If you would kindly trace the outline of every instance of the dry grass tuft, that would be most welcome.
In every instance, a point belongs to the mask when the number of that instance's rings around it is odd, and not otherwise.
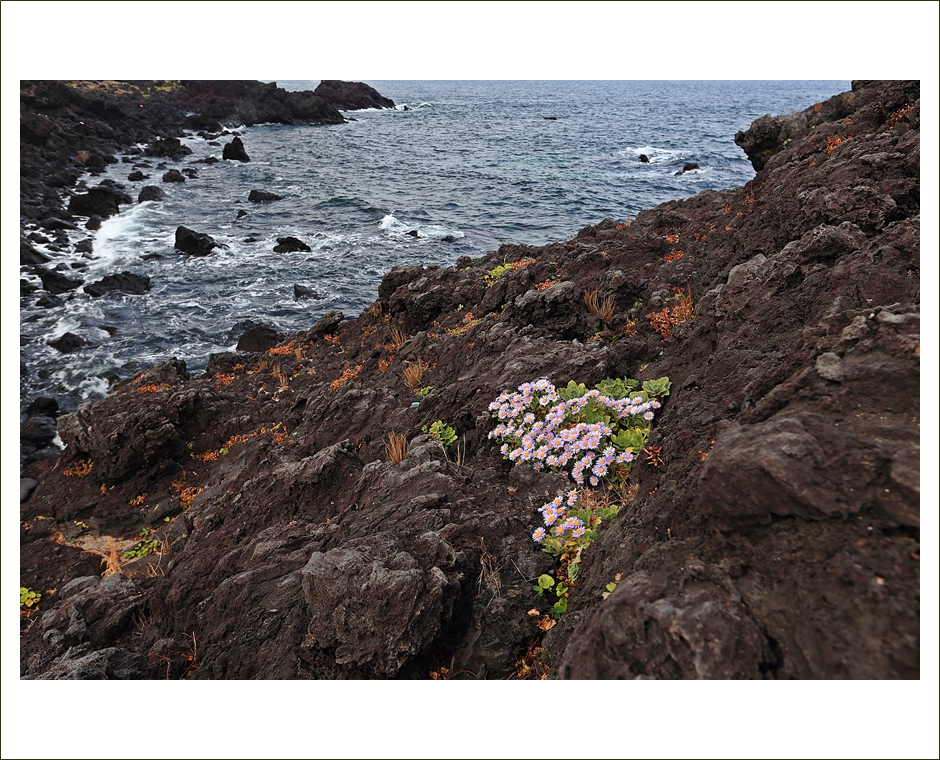
[[[385,443],[385,449],[388,460],[396,464],[400,463],[406,458],[408,445],[405,436],[392,431]]]
[[[403,346],[409,337],[400,327],[394,326],[391,331],[391,335],[390,340],[386,347],[390,353],[394,353]]]
[[[375,301],[368,307],[367,312],[372,318],[378,319],[382,317],[382,306],[379,301]]]
[[[101,564],[105,565],[105,569],[102,574],[102,577],[107,577],[116,574],[123,574],[120,560],[121,556],[116,544],[110,536],[107,540],[107,547],[105,552],[92,549],[86,550],[90,553],[101,557]]]
[[[478,594],[481,593],[484,587],[493,593],[494,598],[499,597],[500,587],[501,589],[500,567],[496,557],[486,548],[483,536],[478,536],[481,547],[481,571],[478,580]]]
[[[280,366],[276,366],[272,371],[272,375],[278,382],[279,387],[282,391],[289,387],[289,378]]]
[[[605,328],[613,317],[616,307],[615,298],[611,295],[607,296],[602,303],[598,303],[598,293],[596,289],[593,290],[584,290],[583,299],[587,307],[590,314],[601,321]]]
[[[424,372],[430,365],[420,359],[415,363],[408,362],[403,370],[403,378],[410,389],[415,390],[421,387]]]

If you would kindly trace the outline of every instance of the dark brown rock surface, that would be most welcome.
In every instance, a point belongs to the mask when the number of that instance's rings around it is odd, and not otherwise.
[[[167,362],[115,387],[109,399],[58,418],[64,458],[33,463],[23,474],[39,483],[21,506],[21,584],[45,592],[21,632],[21,675],[32,678],[360,678],[503,677],[545,672],[557,678],[916,678],[920,677],[919,354],[919,84],[866,82],[815,110],[789,118],[788,137],[776,142],[762,122],[738,144],[767,145],[763,169],[745,187],[663,204],[627,223],[601,222],[566,242],[537,247],[507,245],[479,260],[461,259],[455,268],[400,266],[387,275],[371,308],[354,320],[339,316],[262,354],[217,354],[204,375],[188,377],[182,362]],[[630,481],[635,488],[587,551],[565,615],[546,633],[538,625],[549,605],[531,586],[554,562],[530,540],[542,504],[566,487],[561,477],[510,465],[487,435],[494,425],[487,406],[500,392],[539,377],[593,384],[605,377],[672,378],[672,387]],[[130,550],[145,531],[160,542],[158,552],[122,562],[123,574],[99,578],[104,540]],[[675,305],[679,292],[691,296],[694,316],[662,334],[649,316]],[[593,289],[614,298],[615,313],[605,324],[588,312],[581,296]],[[421,431],[438,419],[456,427],[461,441],[447,450]],[[405,434],[408,455],[397,465],[385,453],[391,432]],[[421,363],[425,396],[410,391],[402,371]],[[486,275],[505,262],[517,265],[496,280]],[[540,649],[541,666],[523,657]]]

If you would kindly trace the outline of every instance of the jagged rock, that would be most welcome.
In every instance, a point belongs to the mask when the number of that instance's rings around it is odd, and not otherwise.
[[[232,141],[224,146],[222,156],[223,160],[235,160],[247,163],[250,159],[245,150],[243,143],[239,137],[234,137]]]
[[[148,156],[164,158],[170,158],[174,160],[179,160],[184,156],[189,155],[193,152],[188,146],[182,145],[179,139],[174,137],[169,137],[165,139],[159,139],[147,146],[144,150],[144,154]]]
[[[303,335],[303,340],[308,341],[314,340],[327,334],[333,333],[344,318],[343,312],[339,310],[329,310]]]
[[[111,292],[117,291],[128,294],[139,295],[150,290],[150,277],[125,271],[115,275],[109,275],[96,282],[84,285],[84,292],[93,297],[99,297]]]
[[[369,108],[394,108],[396,104],[390,99],[382,96],[373,88],[363,83],[334,80],[323,80],[314,91],[314,95],[318,96],[338,110],[359,110]]]
[[[284,337],[277,329],[270,325],[250,323],[251,326],[243,331],[238,339],[236,350],[247,352],[264,352],[278,345]]]
[[[282,253],[299,252],[310,252],[312,249],[302,241],[295,237],[289,236],[277,238],[277,244],[273,249],[274,252]]]
[[[59,272],[36,266],[35,272],[40,278],[45,289],[51,294],[57,295],[62,294],[79,287],[83,284],[83,280],[69,278]]]
[[[132,198],[123,191],[107,186],[90,187],[86,194],[74,195],[70,198],[68,209],[70,214],[80,216],[88,216],[97,215],[103,219],[117,214],[121,203],[128,204],[132,202]]]
[[[237,213],[236,217],[237,219],[241,219],[249,215],[248,214],[247,212],[243,210],[239,210]]]
[[[64,303],[63,299],[56,297],[56,296],[45,293],[38,298],[35,305],[41,308],[55,308],[60,306]]]
[[[639,161],[642,163],[649,163],[650,159],[649,158],[646,154],[640,154],[639,157]]]
[[[295,300],[306,299],[319,299],[324,297],[314,289],[295,283],[293,286],[294,298]]]

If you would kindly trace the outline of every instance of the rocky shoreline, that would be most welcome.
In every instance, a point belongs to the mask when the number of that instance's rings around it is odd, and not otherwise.
[[[335,311],[269,350],[213,355],[204,374],[192,377],[182,362],[169,361],[115,385],[108,399],[63,416],[40,404],[32,415],[39,439],[52,423],[68,447],[62,457],[31,460],[21,494],[21,586],[42,595],[21,617],[22,678],[919,678],[919,616],[919,87],[917,82],[854,82],[852,90],[797,114],[760,120],[735,138],[759,172],[745,187],[663,204],[628,220],[586,227],[573,239],[537,248],[507,245],[480,259],[461,259],[454,268],[399,266],[385,276],[372,307],[352,319]],[[626,487],[613,494],[622,510],[600,528],[557,620],[532,584],[555,565],[532,541],[540,506],[571,486],[563,477],[508,463],[493,440],[490,405],[502,391],[542,377],[592,386],[606,377],[664,378],[673,382]],[[176,156],[179,134],[156,124],[221,133],[223,116],[329,121],[334,98],[306,94],[287,105],[269,86],[117,83],[101,96],[57,83],[23,83],[23,225],[71,223],[59,192],[139,142]],[[57,126],[86,114],[83,148],[62,138]],[[55,271],[24,241],[20,261],[55,282]],[[428,435],[438,419],[457,432],[452,447]],[[408,454],[397,464],[389,455],[392,433],[403,434]],[[105,187],[101,202],[120,203],[120,187]],[[210,105],[192,118],[190,97]]]

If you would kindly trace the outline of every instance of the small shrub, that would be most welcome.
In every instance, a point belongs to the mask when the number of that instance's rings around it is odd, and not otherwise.
[[[159,552],[161,545],[159,541],[151,537],[150,529],[144,528],[140,534],[141,538],[131,549],[127,550],[123,553],[122,558],[128,560],[147,556]]]
[[[385,442],[385,449],[388,460],[396,464],[400,463],[406,458],[408,448],[407,441],[404,436],[392,430]]]
[[[675,302],[672,306],[666,306],[660,311],[651,313],[646,316],[654,330],[660,334],[664,339],[668,338],[675,326],[683,322],[694,320],[694,308],[691,296],[690,287],[684,294],[681,290],[672,297]]]
[[[429,427],[424,425],[422,432],[428,433],[433,440],[439,441],[447,448],[457,440],[457,435],[456,430],[439,419]]]
[[[89,475],[92,471],[93,467],[93,463],[91,459],[87,459],[76,463],[73,467],[64,470],[64,474],[68,477],[73,477],[80,478]]]
[[[20,587],[20,605],[21,609],[30,610],[38,605],[41,599],[41,594],[26,587]]]

